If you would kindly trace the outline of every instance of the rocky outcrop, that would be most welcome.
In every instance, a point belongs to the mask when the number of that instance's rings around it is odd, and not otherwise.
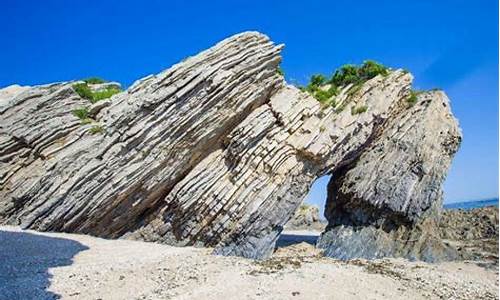
[[[231,37],[159,74],[140,79],[125,91],[91,105],[76,92],[72,82],[26,88],[6,93],[0,107],[0,222],[40,230],[76,232],[111,238],[124,237],[182,245],[213,246],[217,254],[262,258],[269,256],[283,227],[299,206],[316,178],[331,172],[344,183],[355,172],[371,157],[388,166],[392,175],[408,178],[399,182],[385,181],[392,188],[373,198],[370,191],[379,190],[379,181],[369,178],[354,190],[369,191],[364,195],[345,192],[343,203],[365,203],[389,207],[371,215],[370,219],[384,218],[393,220],[392,215],[402,215],[410,222],[425,220],[440,206],[440,184],[450,160],[458,145],[459,135],[452,117],[439,125],[443,105],[448,106],[443,93],[426,93],[418,104],[409,110],[407,100],[410,95],[412,75],[396,69],[385,76],[379,75],[361,85],[343,87],[337,97],[338,107],[325,107],[309,95],[286,83],[278,71],[281,49],[260,33],[248,32]],[[72,112],[87,105],[88,117],[82,121]],[[406,158],[399,170],[390,157],[399,154]],[[351,212],[339,205],[335,211]],[[381,172],[372,165],[374,177]],[[329,209],[330,216],[343,215]],[[330,247],[323,237],[323,247]],[[338,223],[330,218],[332,227]]]
[[[459,259],[468,260],[474,260],[477,264],[494,269],[498,269],[499,237],[499,214],[498,207],[494,206],[478,208],[468,210],[458,209],[444,210],[439,224],[440,234],[441,238],[452,245],[457,251]]]
[[[118,237],[131,230],[146,217],[156,205],[162,207],[166,196],[200,161],[220,147],[226,135],[253,110],[261,105],[284,84],[282,77],[276,74],[281,46],[275,46],[265,36],[258,34],[243,34],[222,42],[216,46],[164,72],[137,82],[126,91],[112,97],[108,106],[95,114],[95,122],[105,130],[103,134],[89,134],[92,124],[84,125],[70,112],[89,103],[75,93],[71,83],[35,87],[10,100],[10,105],[2,111],[2,198],[1,219],[7,223],[16,223],[30,229],[79,232],[108,237]]]
[[[214,246],[218,254],[239,255],[255,258],[269,256],[272,252],[274,243],[282,229],[305,197],[312,182],[318,177],[355,155],[372,138],[381,122],[390,115],[389,111],[397,104],[409,86],[411,76],[399,72],[395,72],[386,78],[377,78],[365,85],[363,91],[370,91],[357,98],[358,105],[365,104],[370,105],[370,113],[353,116],[348,108],[338,113],[330,107],[324,108],[314,99],[291,86],[282,87],[264,104],[249,114],[246,119],[233,129],[224,140],[224,146],[210,153],[184,178],[174,188],[165,199],[166,204],[149,224],[132,234],[138,234],[152,240],[161,240],[182,245],[200,242],[204,245]]]
[[[460,209],[452,209],[444,210],[439,225],[442,238],[450,240],[464,240],[499,239],[499,214],[498,207],[494,206],[486,206],[488,207],[478,208],[468,210]]]
[[[303,203],[299,207],[295,212],[292,218],[285,224],[285,229],[295,230],[299,229],[302,230],[306,230],[310,229],[323,231],[326,225],[320,218],[319,209],[316,205],[312,205]]]
[[[441,242],[437,226],[442,205],[442,193],[441,186],[454,154],[458,149],[461,139],[461,134],[456,121],[451,114],[449,102],[445,94],[439,90],[420,94],[416,105],[406,110],[402,111],[388,122],[384,131],[376,142],[372,143],[358,159],[334,172],[328,187],[328,198],[325,213],[330,225],[321,237],[318,246],[325,249],[325,253],[329,256],[345,259],[361,257],[370,259],[388,256],[399,256],[430,261],[453,258],[455,251]]]

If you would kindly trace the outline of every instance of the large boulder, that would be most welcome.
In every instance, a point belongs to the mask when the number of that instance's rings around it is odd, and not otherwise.
[[[301,204],[292,217],[285,226],[285,229],[296,230],[309,230],[307,229],[316,230],[323,230],[326,224],[324,224],[320,218],[318,206],[314,205],[307,204],[303,203],[305,204]]]
[[[386,124],[382,134],[357,159],[334,172],[328,186],[328,196],[325,214],[329,222],[328,228],[319,240],[318,246],[325,249],[326,255],[342,259],[359,258],[378,258],[388,256],[398,256],[429,261],[455,258],[454,249],[444,244],[439,237],[438,224],[443,201],[441,186],[453,156],[458,149],[461,139],[461,135],[457,122],[451,113],[448,99],[442,91],[433,91],[419,94],[417,104],[397,114]]]

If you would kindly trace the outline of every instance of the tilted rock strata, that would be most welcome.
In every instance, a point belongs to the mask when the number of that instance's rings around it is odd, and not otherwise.
[[[167,194],[200,160],[220,146],[222,139],[254,109],[269,99],[270,95],[283,85],[283,78],[276,74],[281,46],[274,46],[265,36],[258,34],[243,34],[222,42],[210,49],[164,72],[136,83],[125,92],[113,96],[108,107],[103,108],[94,119],[106,130],[104,135],[88,135],[88,125],[81,126],[79,121],[70,111],[83,105],[85,101],[75,94],[70,84],[56,85],[42,95],[38,95],[46,88],[36,87],[16,97],[2,115],[0,127],[6,143],[21,141],[28,153],[18,157],[8,152],[1,170],[12,170],[2,187],[3,208],[1,214],[3,222],[18,223],[25,227],[38,229],[89,233],[107,237],[120,236],[141,220],[144,213]],[[18,158],[29,156],[33,161],[29,167],[21,168],[27,164]],[[48,108],[49,97],[55,104],[55,109]],[[58,115],[65,119],[56,123]]]
[[[461,139],[461,135],[457,122],[451,113],[448,99],[443,92],[435,91],[420,94],[416,105],[403,111],[389,122],[378,140],[371,145],[356,161],[334,172],[328,187],[328,198],[325,213],[330,225],[320,239],[318,246],[325,249],[325,253],[329,256],[345,259],[356,258],[378,258],[388,256],[399,256],[430,261],[454,258],[454,250],[441,242],[437,226],[442,205],[442,193],[441,186],[453,156],[458,149]]]
[[[212,153],[203,160],[164,198],[167,204],[158,217],[138,233],[155,240],[167,238],[169,242],[175,240],[190,244],[197,242],[216,247],[216,253],[257,258],[269,256],[273,251],[274,243],[282,229],[307,194],[310,186],[315,179],[352,157],[373,137],[379,124],[390,115],[390,111],[404,95],[411,81],[411,76],[396,71],[385,78],[375,78],[366,84],[356,103],[370,105],[370,113],[353,116],[348,108],[338,114],[330,108],[322,108],[317,101],[293,87],[285,87],[272,96],[269,102],[255,110],[227,136],[224,147]]]
[[[282,46],[276,46],[264,35],[252,31],[234,36],[199,54],[184,61],[157,75],[147,77],[137,82],[126,91],[90,106],[91,124],[84,124],[70,112],[89,103],[74,92],[71,82],[29,88],[17,93],[3,93],[0,124],[0,188],[0,222],[41,230],[79,232],[105,237],[121,237],[136,238],[178,245],[215,246],[215,253],[260,258],[269,256],[283,227],[303,200],[315,178],[331,172],[335,172],[352,163],[372,145],[383,138],[388,124],[405,112],[412,79],[411,75],[402,71],[393,71],[387,76],[376,76],[352,92],[350,85],[342,90],[338,100],[342,103],[343,111],[321,106],[316,100],[292,86],[287,85],[277,71]],[[398,197],[388,202],[408,201],[403,207],[412,207],[415,200]],[[101,134],[91,134],[88,129],[97,125],[105,131]],[[354,115],[352,108],[366,106],[367,111]],[[425,217],[425,206],[416,219]],[[413,209],[401,212],[413,214]]]

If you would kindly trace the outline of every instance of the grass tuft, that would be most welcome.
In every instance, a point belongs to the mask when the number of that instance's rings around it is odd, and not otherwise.
[[[121,90],[117,88],[113,87],[108,87],[107,89],[100,91],[93,92],[93,97],[91,101],[93,103],[97,102],[101,100],[109,98],[114,95],[121,92]]]
[[[416,104],[418,100],[418,97],[417,97],[422,91],[415,90],[411,90],[410,92],[410,96],[407,99],[407,103],[408,101],[409,106],[412,106]]]
[[[73,115],[77,117],[81,120],[84,120],[89,118],[89,111],[87,107],[83,107],[76,109],[72,111]]]
[[[93,125],[95,126],[92,126],[89,130],[90,133],[94,135],[95,134],[100,134],[104,132],[104,128],[102,126],[98,125]]]

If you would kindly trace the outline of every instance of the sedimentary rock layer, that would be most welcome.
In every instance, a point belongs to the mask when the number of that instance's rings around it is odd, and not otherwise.
[[[72,82],[25,88],[11,88],[0,92],[0,222],[41,230],[77,232],[106,237],[128,237],[179,245],[198,245],[215,247],[215,253],[260,258],[269,256],[283,227],[300,204],[316,177],[331,173],[347,178],[343,172],[373,157],[381,163],[390,165],[391,161],[383,151],[422,163],[416,166],[404,164],[401,170],[391,165],[394,175],[406,176],[415,170],[415,181],[389,182],[395,187],[379,198],[371,196],[345,197],[344,202],[356,202],[364,197],[372,204],[383,203],[412,222],[424,220],[433,206],[438,208],[440,183],[456,147],[447,147],[435,136],[443,127],[438,125],[440,114],[427,113],[446,96],[438,93],[427,94],[418,105],[408,109],[412,75],[398,69],[385,76],[378,76],[360,85],[342,87],[337,99],[337,108],[323,106],[308,94],[286,83],[278,71],[281,49],[260,33],[248,32],[227,39],[211,48],[172,67],[164,72],[141,79],[125,91],[91,105],[75,92]],[[83,122],[71,112],[83,106],[88,106],[89,118]],[[384,142],[387,138],[406,147],[396,152]],[[369,179],[363,186],[366,191],[377,190],[377,181]],[[425,117],[434,127],[416,118]],[[421,135],[430,130],[430,139]],[[412,142],[415,137],[425,146]],[[433,176],[419,178],[430,171]],[[442,137],[453,135],[447,131]]]
[[[390,120],[379,139],[366,149],[358,159],[333,173],[328,189],[327,207],[324,212],[330,224],[318,243],[320,248],[325,248],[325,253],[330,256],[345,259],[361,257],[366,258],[378,258],[386,256],[401,256],[413,259],[432,261],[454,257],[454,250],[441,242],[437,226],[442,205],[442,193],[441,186],[454,154],[458,149],[461,139],[461,135],[457,122],[451,113],[448,97],[441,91],[420,93],[416,105],[400,113]]]
[[[96,115],[94,124],[83,125],[70,111],[89,102],[77,95],[72,88],[72,83],[35,87],[9,100],[2,113],[2,204],[1,217],[4,222],[20,224],[24,227],[48,230],[83,232],[108,237],[119,237],[142,219],[142,214],[161,200],[198,162],[221,146],[222,139],[253,110],[264,103],[283,83],[283,78],[276,73],[281,46],[275,46],[265,36],[258,34],[243,34],[222,42],[210,49],[177,65],[162,73],[141,80],[124,92],[114,96],[108,101],[94,104],[102,109]],[[104,129],[104,134],[90,134],[88,129],[96,124]]]
[[[158,216],[145,227],[136,232],[155,240],[181,241],[181,244],[199,242],[216,247],[216,253],[242,255],[248,257],[266,257],[272,252],[274,243],[285,224],[305,197],[312,182],[318,177],[353,157],[376,134],[376,130],[396,104],[403,98],[412,78],[401,72],[395,72],[385,78],[377,78],[366,84],[353,105],[370,105],[370,113],[353,116],[349,108],[337,113],[330,107],[324,108],[313,98],[290,86],[281,89],[271,97],[269,102],[256,109],[224,139],[225,146],[213,152],[203,160],[181,181],[174,188],[165,199],[165,205]]]

